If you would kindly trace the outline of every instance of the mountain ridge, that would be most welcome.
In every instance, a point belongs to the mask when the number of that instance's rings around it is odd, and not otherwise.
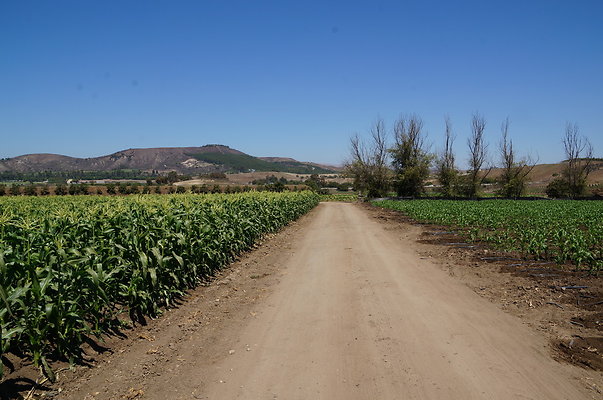
[[[313,163],[300,162],[291,158],[277,157],[255,157],[225,145],[217,144],[210,144],[196,147],[174,147],[132,148],[118,151],[114,153],[97,157],[81,158],[49,153],[33,153],[0,160],[0,173],[33,173],[50,172],[137,170],[159,174],[175,171],[182,174],[192,175],[213,172],[246,172],[258,169],[264,171],[310,173],[314,171],[321,173],[335,172],[336,168]]]

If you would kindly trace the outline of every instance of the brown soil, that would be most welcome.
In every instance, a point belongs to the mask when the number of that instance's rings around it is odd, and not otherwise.
[[[368,398],[451,399],[485,398],[578,399],[602,398],[603,374],[597,370],[602,352],[600,317],[601,284],[599,278],[534,263],[493,252],[481,243],[474,247],[441,243],[463,243],[460,237],[444,234],[434,227],[411,224],[397,213],[353,204],[325,203],[240,259],[213,282],[190,293],[178,308],[167,311],[163,317],[127,332],[127,337],[109,337],[104,345],[111,350],[101,353],[87,348],[88,367],[62,372],[58,384],[41,386],[34,395],[64,399],[278,399],[364,399]],[[8,376],[10,383],[26,390],[27,365]],[[12,398],[7,385],[1,386],[3,398]],[[590,286],[583,290],[561,286]]]
[[[378,219],[404,225],[408,224],[421,228],[421,233],[417,238],[419,253],[436,262],[452,276],[458,277],[480,295],[499,305],[504,310],[523,319],[525,323],[545,334],[551,342],[554,357],[598,371],[603,371],[603,278],[599,275],[578,269],[573,265],[560,265],[550,262],[525,258],[518,254],[493,250],[489,243],[469,243],[462,233],[451,232],[449,227],[417,223],[395,211],[366,207]]]

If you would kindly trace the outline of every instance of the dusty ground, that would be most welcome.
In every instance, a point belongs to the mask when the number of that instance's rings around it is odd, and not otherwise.
[[[59,384],[42,386],[36,393],[62,399],[364,399],[368,398],[451,399],[485,398],[576,399],[602,398],[603,376],[599,371],[566,363],[562,357],[574,357],[576,347],[587,346],[586,352],[601,358],[601,347],[594,347],[601,336],[596,304],[581,309],[572,296],[592,304],[600,294],[600,288],[572,289],[551,288],[547,286],[577,285],[581,276],[546,277],[547,272],[504,272],[505,261],[483,246],[444,245],[458,239],[432,227],[415,226],[402,220],[397,214],[353,204],[325,203],[235,263],[215,282],[190,293],[181,306],[149,324],[126,333],[128,338],[110,337],[105,345],[112,350],[101,354],[88,349],[90,368],[78,367],[75,372],[62,372]],[[541,279],[555,279],[562,284],[553,285],[528,274],[542,274]],[[596,368],[596,357],[581,364]],[[592,338],[592,345],[581,343]],[[588,278],[590,287],[596,279]]]
[[[553,356],[590,369],[603,371],[603,279],[584,270],[578,270],[572,265],[559,265],[549,262],[523,258],[517,254],[493,250],[491,245],[483,243],[468,243],[463,236],[452,232],[446,227],[429,224],[419,224],[395,211],[366,207],[367,211],[374,217],[384,222],[389,230],[407,231],[409,225],[419,229],[416,248],[418,253],[470,287],[479,295],[488,299],[505,311],[522,319],[524,323],[544,334],[549,338],[553,346]]]

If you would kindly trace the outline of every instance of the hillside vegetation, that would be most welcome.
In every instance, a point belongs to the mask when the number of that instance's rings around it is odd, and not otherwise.
[[[295,161],[281,161],[273,162],[264,160],[244,154],[201,153],[193,155],[195,159],[208,163],[221,166],[225,168],[230,172],[268,171],[279,172],[285,172],[299,174],[328,173],[332,173],[333,170]]]

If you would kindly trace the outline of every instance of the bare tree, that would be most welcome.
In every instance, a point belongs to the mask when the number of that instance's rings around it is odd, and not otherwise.
[[[499,182],[501,186],[500,192],[504,197],[515,198],[521,197],[525,192],[529,174],[533,169],[535,165],[530,156],[525,159],[517,160],[512,141],[508,136],[509,122],[508,116],[501,126],[501,130],[502,138],[499,146],[499,150],[502,163],[502,173]]]
[[[383,173],[383,177],[384,176],[388,175],[384,172],[387,171],[387,135],[383,121],[384,120],[378,119],[375,123],[371,129],[371,134],[373,145],[372,150],[372,160],[374,165],[378,168],[380,173]]]
[[[452,128],[452,124],[449,116],[445,117],[445,144],[443,161],[446,167],[450,169],[455,169],[455,158],[452,147],[453,147],[454,141],[456,137],[453,133]]]
[[[347,162],[346,167],[347,173],[354,178],[354,187],[358,190],[364,193],[369,197],[383,197],[387,192],[389,184],[389,171],[387,167],[387,136],[383,120],[379,119],[372,125],[370,133],[371,137],[368,146],[357,134],[350,139],[351,160]]]
[[[485,118],[478,113],[475,113],[472,118],[471,125],[471,137],[466,141],[469,149],[469,160],[468,181],[465,187],[465,194],[472,199],[476,197],[480,186],[491,170],[491,167],[484,173],[482,169],[487,157],[487,145],[484,138],[484,132],[486,124]]]
[[[440,185],[440,193],[446,197],[453,197],[457,195],[456,188],[458,177],[458,171],[455,165],[455,158],[453,148],[455,137],[452,130],[452,124],[450,119],[447,115],[445,118],[445,143],[443,151],[439,157],[437,163],[437,174]]]
[[[346,173],[354,179],[353,184],[355,189],[361,192],[365,190],[368,172],[368,161],[367,151],[364,144],[358,135],[356,134],[350,138],[350,148],[351,158],[345,165]]]
[[[577,123],[566,123],[565,133],[562,140],[566,158],[564,167],[561,178],[554,179],[547,187],[547,194],[552,197],[566,197],[574,198],[585,194],[587,177],[593,169],[593,147],[589,140],[585,137],[579,134],[579,129]]]
[[[501,126],[501,130],[502,138],[500,145],[500,149],[501,157],[503,165],[503,174],[509,174],[515,163],[515,154],[513,149],[513,145],[512,141],[508,137],[508,133],[509,121],[508,116],[503,122]]]
[[[392,164],[396,173],[395,184],[398,196],[417,196],[424,192],[424,182],[429,175],[429,168],[432,158],[428,151],[428,147],[425,142],[426,135],[423,130],[423,122],[421,118],[414,114],[404,117],[400,117],[395,123],[394,127],[395,145],[390,151],[392,158]]]

